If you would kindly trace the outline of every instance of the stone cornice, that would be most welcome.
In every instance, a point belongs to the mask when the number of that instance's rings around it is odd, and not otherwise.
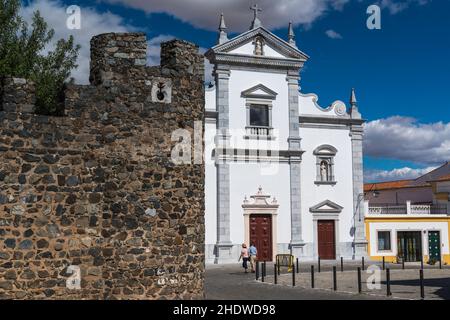
[[[302,156],[305,151],[301,150],[269,150],[253,149],[225,148],[219,148],[214,149],[213,156],[219,161],[242,162],[291,162],[293,157],[295,161],[301,161]]]
[[[299,117],[299,123],[302,124],[308,123],[313,124],[331,124],[338,125],[336,124],[345,125],[360,126],[367,121],[363,119],[354,119],[347,117],[340,117],[324,116],[302,115],[300,116]]]
[[[304,66],[304,61],[299,60],[295,59],[283,58],[279,58],[263,56],[256,56],[240,54],[218,53],[209,57],[211,64],[219,64],[251,66],[265,66],[278,69],[300,69]]]

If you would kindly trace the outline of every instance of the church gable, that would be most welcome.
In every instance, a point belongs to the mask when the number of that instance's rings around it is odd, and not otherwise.
[[[267,57],[285,59],[297,59],[305,62],[309,57],[301,51],[275,35],[263,27],[258,27],[260,28],[250,30],[222,44],[217,45],[211,49],[215,54],[221,53],[243,55],[254,55],[263,57]]]

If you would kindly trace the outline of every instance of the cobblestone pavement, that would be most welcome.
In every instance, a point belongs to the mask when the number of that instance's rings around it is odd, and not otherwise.
[[[336,293],[330,290],[313,289],[279,285],[275,286],[269,283],[262,283],[255,280],[255,274],[251,273],[245,274],[240,266],[234,265],[207,266],[205,278],[205,283],[206,299],[213,300],[342,300],[375,299],[384,299],[384,297],[373,297],[365,295],[361,295],[344,293]],[[267,273],[273,272],[273,267],[267,266]]]
[[[340,269],[340,261],[327,261],[321,263],[321,273],[317,272],[318,268],[317,263],[306,262],[299,264],[300,273],[296,275],[296,286],[292,287],[292,274],[286,273],[288,268],[282,268],[282,273],[278,278],[278,284],[274,286],[274,271],[273,264],[267,264],[265,282],[256,281],[254,273],[245,274],[239,265],[207,266],[205,283],[207,299],[235,299],[240,300],[251,299],[274,300],[280,299],[295,300],[326,300],[333,299],[338,300],[357,299],[421,299],[419,276],[420,263],[407,264],[404,271],[401,265],[386,263],[385,267],[390,269],[391,287],[392,296],[386,297],[386,271],[382,271],[382,264],[374,262],[365,262],[365,269],[372,265],[379,266],[381,283],[379,288],[369,290],[367,284],[370,274],[365,271],[361,271],[362,285],[362,294],[358,294],[357,275],[357,267],[361,267],[361,262],[345,261],[343,273]],[[424,265],[425,299],[450,299],[450,266],[445,266],[440,267]],[[333,291],[332,267],[337,265],[337,291]],[[311,290],[311,267],[313,263],[315,271],[315,288]]]
[[[358,294],[358,283],[357,268],[362,267],[360,262],[344,262],[344,272],[341,271],[340,261],[335,261],[331,262],[327,261],[321,265],[321,271],[319,274],[317,264],[314,264],[314,276],[315,288],[329,290],[333,291],[333,275],[332,268],[336,265],[337,292],[354,294]],[[404,270],[401,264],[391,264],[385,263],[385,269],[389,269],[390,275],[390,290],[392,299],[421,299],[420,284],[420,263],[407,263]],[[450,266],[442,266],[441,270],[438,265],[432,266],[425,264],[423,272],[424,276],[424,293],[425,299],[450,299]],[[361,296],[367,295],[373,297],[387,297],[386,270],[383,270],[382,263],[376,262],[369,262],[364,264],[365,270],[361,272],[361,286],[362,292]],[[300,273],[296,273],[296,286],[303,288],[311,288],[311,264],[302,263],[299,265]],[[373,273],[368,272],[367,268],[373,266],[378,266],[380,283],[379,287],[369,289],[368,283],[373,283]],[[288,274],[285,267],[282,274],[278,277],[278,285],[288,286],[292,286],[292,274]],[[265,281],[273,284],[274,279],[273,272],[273,268],[271,268],[272,272],[268,272]]]

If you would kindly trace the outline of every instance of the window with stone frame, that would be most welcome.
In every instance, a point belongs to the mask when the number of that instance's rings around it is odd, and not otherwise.
[[[334,172],[335,172],[334,163],[334,159],[337,153],[337,149],[332,146],[328,145],[322,145],[314,150],[314,154],[316,157],[316,179],[315,184],[335,184],[336,182]]]

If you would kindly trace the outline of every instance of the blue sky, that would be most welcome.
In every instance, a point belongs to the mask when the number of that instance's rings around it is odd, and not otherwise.
[[[314,92],[319,95],[319,104],[326,106],[338,99],[347,102],[351,88],[355,86],[360,109],[365,118],[369,121],[366,127],[365,168],[367,181],[411,178],[450,159],[450,85],[450,41],[450,0],[408,0],[403,1],[385,0],[378,1],[354,0],[281,0],[277,2],[262,0],[257,2],[265,9],[261,16],[262,23],[280,37],[286,38],[288,20],[294,21],[298,47],[311,57],[302,73],[301,86],[304,93]],[[159,41],[174,37],[194,42],[203,48],[209,48],[216,43],[219,14],[223,11],[231,33],[242,32],[251,23],[252,13],[248,8],[252,1],[232,0],[178,0],[108,0],[88,1],[39,0],[26,2],[29,11],[39,8],[57,32],[57,36],[73,33],[82,45],[88,47],[87,34],[112,31],[137,30],[146,32],[150,41],[150,61],[157,63]],[[61,10],[72,4],[80,5],[86,22],[84,31],[70,31],[60,26],[65,16]],[[382,7],[381,30],[369,30],[366,26],[366,7],[376,2]],[[77,78],[84,76],[87,70],[80,68]],[[83,59],[89,58],[87,52]]]

